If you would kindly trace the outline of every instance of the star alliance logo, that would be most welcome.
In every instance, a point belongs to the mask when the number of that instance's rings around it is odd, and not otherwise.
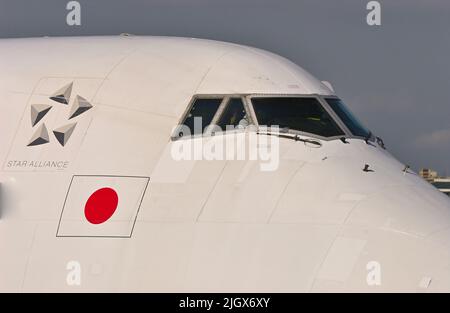
[[[8,155],[3,164],[3,169],[7,171],[62,171],[69,170],[73,160],[78,156],[84,142],[91,142],[88,135],[91,125],[96,125],[94,121],[94,109],[99,109],[98,105],[93,105],[93,101],[102,83],[102,79],[96,78],[54,77],[42,77],[36,82],[31,93],[15,94],[14,98],[18,106],[23,108],[22,114],[17,123],[15,135],[8,148]]]
[[[46,144],[50,142],[49,132],[45,123],[38,125],[50,111],[56,107],[60,107],[59,110],[70,104],[73,85],[73,82],[61,88],[48,98],[57,104],[51,105],[35,103],[37,104],[31,104],[31,108],[30,112],[31,116],[31,124],[33,128],[37,127],[30,140],[27,146],[36,146]],[[81,115],[93,107],[86,99],[78,95],[77,94],[74,100],[67,115],[67,124],[64,124],[52,130],[53,135],[60,145],[64,147],[68,142],[76,127],[77,122],[70,123],[71,120]]]

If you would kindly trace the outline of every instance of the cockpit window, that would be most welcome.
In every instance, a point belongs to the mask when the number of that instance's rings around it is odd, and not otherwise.
[[[224,131],[229,127],[236,127],[240,126],[244,127],[248,125],[249,123],[248,117],[241,98],[230,98],[230,99],[225,108],[222,114],[216,124],[218,126]]]
[[[277,125],[281,128],[314,134],[324,137],[342,136],[344,133],[334,121],[332,118],[322,106],[316,98],[284,97],[252,97],[252,103],[259,125],[269,126],[268,127]]]
[[[342,100],[335,98],[327,98],[326,100],[332,109],[338,116],[347,127],[354,136],[358,136],[366,138],[370,137],[371,134],[369,130],[362,125],[357,118],[356,118],[342,101]]]
[[[183,123],[190,131],[190,135],[202,134],[205,128],[210,125],[222,101],[222,98],[197,98],[194,102],[190,110]],[[177,137],[181,137],[185,134],[177,134]]]

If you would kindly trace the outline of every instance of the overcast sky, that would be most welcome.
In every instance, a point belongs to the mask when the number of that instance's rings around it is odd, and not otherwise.
[[[417,170],[422,167],[433,167],[443,174],[450,173],[450,0],[402,0],[380,1],[382,10],[382,26],[368,26],[366,22],[366,0],[220,0],[80,0],[82,25],[69,27],[66,23],[66,0],[0,0],[0,37],[20,37],[78,35],[116,35],[124,32],[140,35],[162,35],[196,37],[234,42],[258,47],[283,55],[306,69],[319,79],[331,81],[337,93],[372,130],[384,139],[390,151],[402,161],[413,166]]]

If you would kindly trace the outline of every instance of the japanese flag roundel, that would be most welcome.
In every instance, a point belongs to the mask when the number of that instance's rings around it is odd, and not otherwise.
[[[149,177],[123,176],[86,176],[77,175],[73,176],[62,212],[57,232],[57,237],[131,237],[133,228],[138,214],[141,203],[149,181]]]

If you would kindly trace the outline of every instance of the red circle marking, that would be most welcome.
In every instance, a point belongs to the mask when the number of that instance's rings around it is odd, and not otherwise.
[[[92,193],[85,205],[85,216],[88,221],[93,224],[100,224],[106,222],[113,215],[117,208],[118,202],[118,196],[115,190],[111,188],[101,188]]]

